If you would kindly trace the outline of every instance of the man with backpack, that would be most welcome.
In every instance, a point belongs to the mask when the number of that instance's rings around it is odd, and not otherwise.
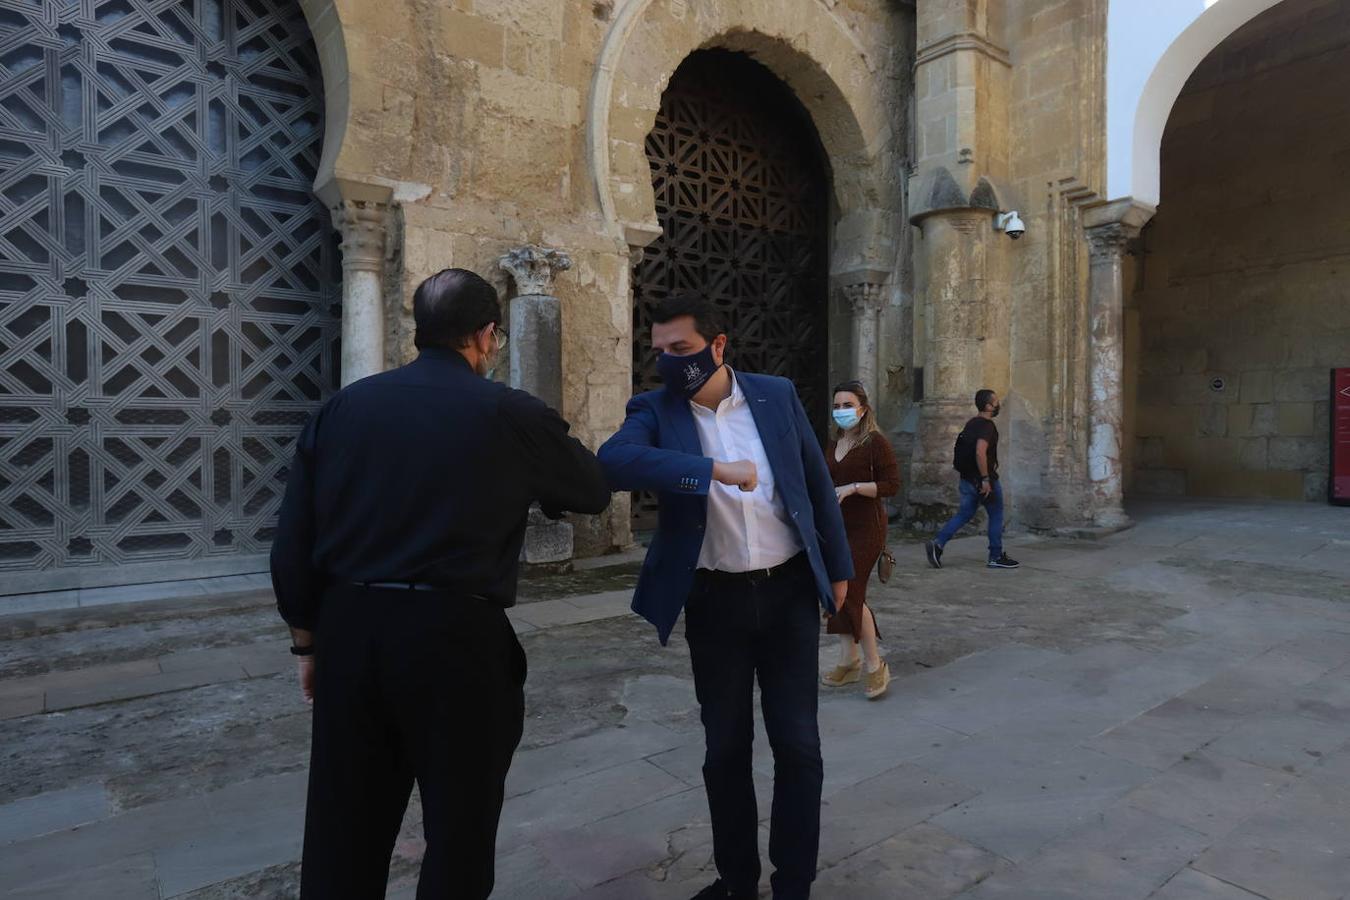
[[[979,505],[984,504],[988,517],[988,568],[1015,569],[1021,564],[1007,556],[1002,547],[1003,501],[999,480],[997,450],[999,433],[992,420],[999,414],[1001,404],[995,390],[981,389],[974,395],[978,415],[967,422],[957,439],[954,448],[953,466],[960,475],[960,508],[934,539],[924,543],[928,563],[935,568],[942,568],[943,548],[952,537],[975,516]]]

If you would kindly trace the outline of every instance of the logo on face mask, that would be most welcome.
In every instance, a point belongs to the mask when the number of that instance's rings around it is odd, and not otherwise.
[[[721,366],[714,361],[712,345],[710,344],[700,351],[686,356],[680,356],[664,353],[658,357],[656,365],[657,371],[667,389],[677,392],[687,398],[693,398]]]

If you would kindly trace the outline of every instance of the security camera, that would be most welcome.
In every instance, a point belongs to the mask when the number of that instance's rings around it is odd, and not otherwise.
[[[1009,212],[996,214],[995,228],[1006,233],[1010,239],[1017,240],[1025,234],[1026,227],[1018,212],[1014,210]]]

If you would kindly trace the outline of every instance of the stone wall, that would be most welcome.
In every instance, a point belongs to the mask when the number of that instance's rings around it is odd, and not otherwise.
[[[1009,437],[1007,465],[1021,510],[1020,522],[1031,527],[1052,527],[1084,520],[1089,383],[1087,253],[1081,218],[1084,207],[1103,198],[1105,177],[1104,40],[1107,4],[1102,0],[1039,0],[1007,4],[1009,45],[1013,67],[1009,100],[1010,166],[1005,205],[1019,209],[1028,227],[1027,236],[1009,246],[1008,383],[1005,389]]]
[[[394,206],[386,301],[387,364],[395,365],[412,356],[411,293],[420,279],[448,265],[470,268],[496,282],[506,297],[509,285],[495,262],[509,248],[530,242],[565,249],[575,264],[554,283],[563,308],[563,413],[583,440],[594,447],[618,427],[631,388],[630,254],[650,237],[655,218],[642,142],[655,114],[662,88],[685,55],[702,46],[722,46],[751,53],[794,89],[816,121],[834,173],[838,226],[832,248],[832,272],[884,262],[896,268],[910,63],[905,7],[880,0],[384,0],[305,0],[312,18],[324,18],[325,71],[341,72],[349,105],[334,166],[333,180],[348,200],[371,192]],[[627,502],[620,497],[605,518],[577,522],[578,552],[591,553],[629,541]],[[900,305],[903,272],[893,276],[893,305]]]
[[[1080,218],[1084,207],[1103,200],[1103,82],[1106,0],[1021,0],[1015,3],[932,0],[918,4],[919,37],[915,135],[919,168],[909,195],[919,220],[913,247],[917,282],[914,319],[915,366],[924,368],[924,413],[916,450],[910,513],[925,523],[945,516],[953,500],[952,441],[961,424],[974,413],[973,394],[988,386],[1004,395],[1000,453],[1011,522],[1040,528],[1080,522],[1084,517],[1088,375],[1087,344],[1087,248]],[[1018,210],[1028,229],[1018,242],[993,229],[995,210]]]
[[[1144,233],[1126,325],[1132,336],[1129,368],[1138,379],[1132,443],[1133,490],[1137,492],[1323,500],[1328,464],[1328,368],[1350,365],[1350,309],[1346,286],[1350,263],[1350,97],[1344,74],[1350,70],[1350,6],[1331,0],[1287,0],[1230,37],[1195,71],[1172,112],[1162,150],[1162,200],[1156,218]]]

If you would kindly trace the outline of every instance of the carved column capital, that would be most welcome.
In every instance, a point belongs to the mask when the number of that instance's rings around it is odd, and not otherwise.
[[[841,288],[844,298],[855,315],[862,315],[873,314],[880,311],[884,305],[885,301],[884,285],[879,281],[846,283]]]
[[[350,271],[382,272],[384,263],[386,247],[388,204],[365,201],[344,201],[332,209],[333,222],[342,239],[341,249],[344,269]]]
[[[1155,207],[1127,197],[1108,202],[1095,204],[1083,210],[1084,231],[1089,243],[1090,261],[1093,265],[1118,262],[1124,254],[1128,242],[1138,237],[1142,229],[1151,219],[1156,211]]]
[[[499,266],[515,280],[518,295],[525,296],[535,295],[553,296],[553,279],[557,273],[571,268],[572,262],[569,255],[562,250],[534,245],[525,245],[513,249],[499,259]]]
[[[1090,261],[1094,265],[1119,261],[1124,254],[1128,243],[1139,235],[1139,229],[1117,222],[1094,226],[1084,229],[1088,241]]]

